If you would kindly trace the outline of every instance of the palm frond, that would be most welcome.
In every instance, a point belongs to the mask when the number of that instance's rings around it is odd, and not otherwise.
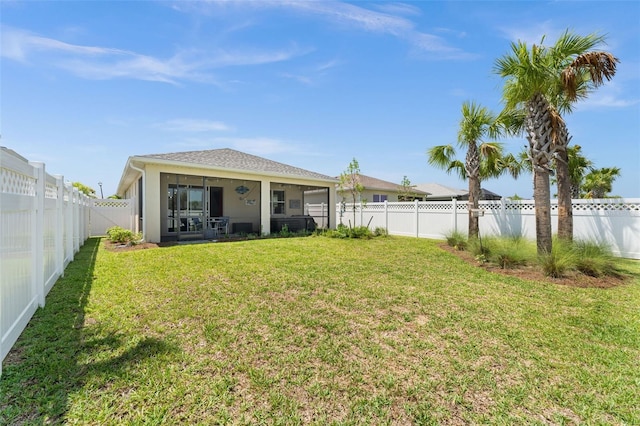
[[[456,154],[455,149],[452,145],[440,145],[432,147],[427,151],[428,159],[428,163],[439,168],[446,170],[449,166],[455,159]]]
[[[466,180],[468,176],[466,172],[465,165],[462,161],[458,160],[453,160],[450,164],[446,171],[450,174],[454,171],[462,180]]]
[[[605,81],[609,81],[615,75],[617,64],[620,60],[610,53],[606,52],[587,52],[580,55],[561,72],[561,80],[567,96],[570,100],[578,99],[579,89],[589,83],[594,88],[601,86]]]

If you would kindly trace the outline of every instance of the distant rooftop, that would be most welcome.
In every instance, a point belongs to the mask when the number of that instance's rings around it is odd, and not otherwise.
[[[455,197],[460,200],[464,200],[468,199],[468,190],[457,189],[434,183],[425,183],[421,184],[417,184],[416,188],[426,191],[430,193],[427,200],[447,200]],[[503,197],[499,195],[481,187],[481,194],[480,199],[485,200],[498,200]]]
[[[364,187],[365,189],[372,190],[379,190],[401,192],[405,189],[399,184],[386,181],[372,177],[360,174],[360,182]],[[427,196],[429,193],[417,188],[417,187],[412,185],[410,189],[411,194]]]

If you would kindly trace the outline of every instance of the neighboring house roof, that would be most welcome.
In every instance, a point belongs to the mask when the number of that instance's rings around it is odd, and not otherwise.
[[[486,189],[482,188],[481,189],[481,199],[484,200],[498,200],[502,199],[502,196]]]
[[[468,199],[468,191],[456,189],[435,183],[425,183],[416,185],[416,187],[424,191],[431,192],[427,200],[448,200],[455,197],[456,198],[462,200]],[[502,198],[500,195],[481,187],[481,193],[480,200],[498,200]]]
[[[468,191],[460,190],[448,187],[440,184],[434,183],[425,183],[421,184],[417,184],[416,188],[429,193],[429,197],[426,199],[443,199],[460,198],[466,195]]]
[[[404,190],[403,186],[398,184],[382,180],[372,177],[360,174],[360,182],[366,190],[377,190],[391,192],[403,192]],[[430,194],[413,186],[409,189],[411,194],[426,196]]]

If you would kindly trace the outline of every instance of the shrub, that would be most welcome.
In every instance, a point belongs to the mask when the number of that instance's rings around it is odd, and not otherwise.
[[[343,224],[339,224],[335,230],[329,229],[324,231],[323,235],[327,237],[334,238],[353,238],[368,239],[372,238],[374,234],[368,227],[364,226],[360,226],[351,228]]]
[[[110,228],[106,232],[109,240],[115,243],[126,244],[136,244],[141,241],[142,237],[141,233],[135,233],[131,230],[125,229],[119,226],[115,226]]]
[[[570,245],[560,240],[554,239],[551,252],[542,255],[538,257],[538,261],[545,275],[555,278],[560,278],[565,276],[567,272],[575,267],[576,261],[575,253]]]
[[[483,238],[470,238],[467,243],[466,247],[477,259],[481,259],[484,261],[489,260],[492,251],[492,246],[494,246],[496,238],[494,237],[485,237]]]
[[[467,246],[467,239],[466,235],[458,231],[452,231],[445,235],[445,237],[448,245],[457,249],[458,250],[465,250]]]
[[[576,269],[586,275],[595,277],[608,276],[619,276],[620,272],[617,267],[614,259],[608,246],[589,241],[575,241],[573,247],[576,259]]]
[[[385,237],[388,236],[388,231],[386,228],[382,227],[376,227],[374,231],[373,232],[374,236],[381,236]]]
[[[491,250],[491,261],[497,264],[503,269],[508,269],[527,264],[528,260],[535,257],[535,248],[530,242],[519,236],[511,237],[495,239],[495,242]]]

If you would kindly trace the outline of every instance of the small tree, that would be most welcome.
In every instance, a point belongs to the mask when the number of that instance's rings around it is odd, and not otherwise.
[[[360,175],[360,170],[358,162],[354,157],[345,171],[341,173],[338,191],[339,195],[344,199],[350,197],[352,202],[353,222],[355,227],[356,209],[356,203],[360,201],[360,196],[364,189],[364,187],[361,182]]]
[[[401,182],[398,193],[398,201],[410,201],[413,197],[415,192],[413,191],[414,186],[412,186],[410,181],[405,174]]]
[[[91,198],[96,198],[96,193],[94,189],[90,187],[79,182],[74,182],[73,181],[72,186],[78,189],[78,191],[86,195]]]

